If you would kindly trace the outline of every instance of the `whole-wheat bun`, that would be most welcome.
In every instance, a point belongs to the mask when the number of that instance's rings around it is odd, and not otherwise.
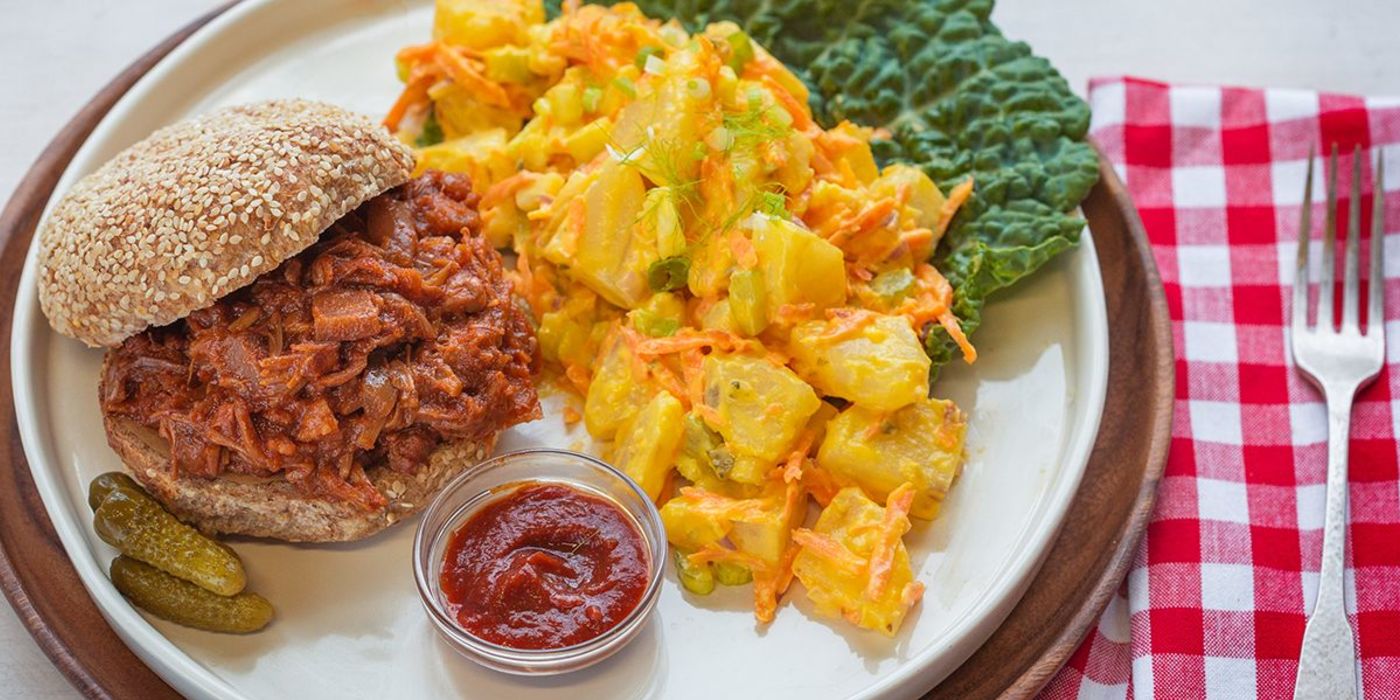
[[[127,419],[104,415],[104,425],[109,443],[121,458],[125,469],[175,516],[209,534],[234,534],[296,542],[333,542],[359,540],[374,534],[427,506],[440,488],[454,476],[485,458],[494,449],[495,435],[483,441],[459,441],[442,444],[414,476],[404,475],[383,467],[370,468],[366,474],[389,502],[387,507],[372,512],[341,501],[330,501],[306,496],[284,479],[264,479],[226,475],[214,479],[177,478],[171,473],[168,443],[151,429]]]
[[[330,225],[364,202],[409,180],[414,164],[411,151],[370,119],[333,106],[301,100],[282,100],[228,108],[165,128],[127,149],[79,183],[55,206],[39,233],[39,294],[42,307],[56,330],[93,346],[114,346],[149,327],[169,324],[247,284],[313,244]],[[389,504],[372,512],[348,503],[309,496],[284,479],[260,479],[227,474],[212,479],[179,476],[170,466],[169,443],[145,425],[103,413],[108,442],[121,458],[127,471],[179,518],[206,531],[302,542],[350,541],[367,537],[424,507],[447,480],[491,453],[497,437],[443,444],[412,477],[380,466],[365,472]]]
[[[301,100],[276,100],[222,109],[156,131],[78,182],[45,219],[39,233],[39,300],[54,329],[93,346],[113,346],[148,327],[169,324],[243,286],[313,244],[327,227],[362,203],[410,179],[414,164],[412,151],[371,119],[328,104]]]

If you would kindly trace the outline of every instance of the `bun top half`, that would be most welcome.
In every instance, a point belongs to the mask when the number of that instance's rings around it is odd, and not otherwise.
[[[247,284],[313,244],[331,224],[366,201],[409,180],[414,166],[412,151],[371,119],[331,105],[305,100],[279,100],[226,108],[160,129],[79,181],[54,208],[39,230],[39,300],[55,330],[92,346],[113,346],[151,326],[167,325]]]

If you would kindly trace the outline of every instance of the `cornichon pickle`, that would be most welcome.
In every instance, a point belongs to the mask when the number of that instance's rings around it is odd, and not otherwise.
[[[242,593],[229,597],[218,595],[123,554],[111,563],[111,579],[116,588],[136,605],[159,617],[184,625],[209,631],[231,633],[254,632],[266,626],[273,618],[273,608],[267,600],[255,593]]]
[[[94,527],[100,538],[125,554],[220,595],[229,596],[243,591],[247,577],[239,559],[233,552],[176,519],[145,493],[119,486],[110,491],[95,512]]]
[[[731,562],[715,562],[712,566],[715,578],[721,585],[732,586],[744,585],[752,581],[752,572],[743,565]]]
[[[678,549],[673,549],[673,557],[679,580],[685,589],[698,595],[707,595],[714,591],[715,585],[715,579],[708,564],[695,564],[690,561],[686,553]]]
[[[119,487],[125,487],[144,494],[144,491],[136,481],[123,472],[109,472],[100,475],[92,480],[89,487],[88,502],[92,510],[96,511],[106,497],[113,490]]]

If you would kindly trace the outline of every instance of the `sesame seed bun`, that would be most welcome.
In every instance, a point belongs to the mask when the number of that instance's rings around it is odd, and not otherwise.
[[[170,470],[169,444],[154,431],[128,419],[104,415],[104,424],[110,445],[121,458],[125,469],[177,518],[210,534],[234,534],[296,542],[331,542],[359,540],[374,534],[426,507],[440,488],[453,477],[484,459],[494,449],[496,434],[479,441],[463,440],[441,444],[413,476],[395,472],[383,465],[366,469],[366,474],[389,504],[378,510],[365,510],[347,502],[315,498],[301,492],[287,480],[224,475],[216,479],[181,479]]]
[[[158,130],[77,183],[55,207],[39,231],[39,300],[54,329],[92,346],[113,346],[148,327],[169,324],[245,285],[311,245],[327,227],[365,201],[408,180],[414,165],[411,150],[370,119],[327,104],[301,100],[277,100],[223,109]]]

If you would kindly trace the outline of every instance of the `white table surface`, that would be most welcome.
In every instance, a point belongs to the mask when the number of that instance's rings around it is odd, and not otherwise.
[[[1008,36],[1025,40],[1055,63],[1080,93],[1091,75],[1126,74],[1189,82],[1302,87],[1375,95],[1400,93],[1400,5],[1392,0],[1354,0],[1333,3],[1310,0],[1176,0],[1168,3],[1139,0],[1001,0],[995,16]],[[5,200],[48,140],[96,91],[141,53],[192,19],[221,4],[224,0],[3,0],[0,43],[0,200]],[[0,606],[0,697],[43,699],[76,697],[76,693],[49,663],[7,605]]]

